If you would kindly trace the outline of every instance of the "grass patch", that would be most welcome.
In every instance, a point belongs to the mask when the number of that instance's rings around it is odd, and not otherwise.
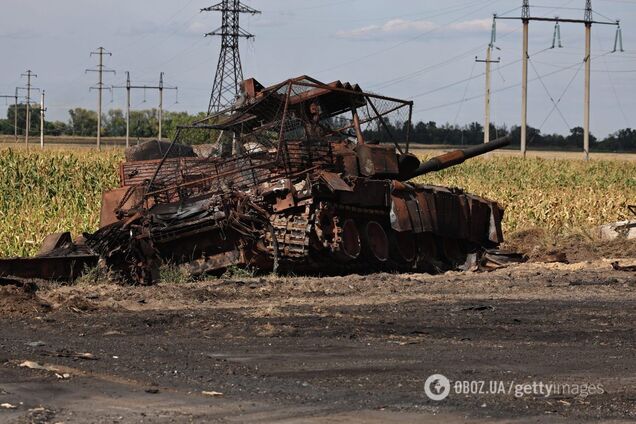
[[[235,278],[254,278],[257,272],[255,269],[249,267],[245,268],[233,265],[228,267],[222,277],[230,279]]]
[[[160,268],[160,279],[161,283],[172,284],[186,284],[194,282],[195,280],[186,270],[179,266],[175,264],[169,262],[163,264]]]
[[[92,286],[111,283],[114,279],[109,270],[108,270],[98,265],[92,267],[86,266],[83,271],[82,275],[74,281],[74,284],[80,286]]]

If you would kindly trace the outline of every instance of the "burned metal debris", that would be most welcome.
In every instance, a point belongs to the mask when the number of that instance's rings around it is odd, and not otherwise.
[[[409,183],[412,178],[456,165],[467,159],[509,144],[508,138],[460,151],[453,151],[422,163],[409,152],[409,130],[413,103],[365,92],[358,86],[338,81],[328,84],[303,76],[266,88],[253,79],[243,81],[242,94],[233,107],[180,130],[171,145],[152,147],[140,150],[120,167],[121,188],[103,194],[100,229],[82,242],[70,243],[65,239],[44,256],[52,263],[69,257],[58,249],[75,252],[89,250],[89,262],[98,258],[124,280],[138,285],[157,282],[161,263],[168,261],[185,266],[193,274],[221,272],[231,266],[248,267],[263,271],[286,271],[320,273],[338,273],[383,270],[436,272],[463,266],[469,254],[496,247],[503,241],[501,225],[503,209],[496,203],[458,189]],[[204,155],[195,155],[187,145],[204,140],[214,140]],[[405,123],[403,133],[395,135],[387,121]],[[50,273],[41,267],[40,278],[59,277],[60,271]],[[7,272],[7,262],[0,262],[0,275]],[[68,277],[76,275],[73,267],[65,270]],[[14,266],[11,270],[20,275],[24,270]]]

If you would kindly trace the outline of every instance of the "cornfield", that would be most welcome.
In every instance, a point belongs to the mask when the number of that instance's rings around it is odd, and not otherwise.
[[[474,159],[460,166],[418,178],[417,182],[460,187],[472,192],[498,201],[506,207],[505,230],[509,232],[538,226],[558,235],[629,217],[626,204],[636,203],[636,163],[617,160],[594,161],[530,159],[494,157],[485,159]],[[69,231],[76,235],[98,229],[101,193],[118,185],[118,164],[122,159],[121,151],[98,152],[77,150],[33,152],[6,149],[0,151],[0,256],[18,256],[35,254],[45,235],[56,232]]]
[[[418,178],[416,182],[461,187],[468,191],[497,201],[506,208],[504,223],[504,229],[509,232],[538,227],[557,235],[561,235],[628,218],[627,205],[636,203],[636,162],[617,160],[594,160],[587,163],[581,160],[545,159],[524,159],[516,157],[495,157],[484,159],[473,159],[459,166]]]
[[[0,149],[0,256],[14,256],[31,255],[36,253],[45,235],[56,232],[70,231],[75,235],[96,230],[98,226],[102,191],[118,186],[118,164],[124,155],[112,151],[100,153],[89,151],[58,151],[28,152],[24,150]]]

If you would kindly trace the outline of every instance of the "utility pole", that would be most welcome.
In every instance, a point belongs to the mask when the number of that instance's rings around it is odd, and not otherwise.
[[[129,139],[130,137],[130,118],[131,96],[131,89],[130,72],[128,71],[126,72],[127,78],[126,84],[127,96],[127,101],[126,124],[126,148],[130,147]]]
[[[160,142],[162,139],[162,132],[163,110],[163,94],[164,86],[163,82],[164,72],[160,73],[159,87],[158,85],[159,94],[159,98],[158,121],[158,138]]]
[[[103,82],[103,73],[117,73],[113,70],[104,69],[103,58],[105,55],[112,56],[112,53],[106,51],[103,47],[99,47],[96,52],[91,52],[90,56],[99,55],[99,63],[96,69],[87,69],[86,72],[98,72],[98,81],[97,85],[90,88],[90,91],[94,89],[98,90],[98,100],[97,123],[97,149],[101,150],[101,130],[102,126],[101,122],[102,118],[102,93],[104,89],[111,89],[109,88],[105,88]]]
[[[529,0],[524,0],[523,2],[521,15],[523,26],[522,57],[522,88],[521,133],[520,148],[524,159],[526,157],[527,145],[527,116],[528,94],[528,63],[529,55],[528,51],[529,45],[529,27],[530,11]]]
[[[500,58],[493,60],[491,58],[494,45],[496,34],[495,26],[497,21],[493,17],[493,21],[491,37],[491,41],[488,46],[485,60],[481,60],[476,57],[475,61],[479,63],[485,63],[486,70],[485,73],[486,82],[485,95],[485,108],[484,131],[484,143],[488,143],[490,140],[490,122],[491,100],[491,63],[500,63]]]
[[[591,0],[586,0],[586,4],[584,17],[585,29],[585,82],[584,105],[584,148],[585,160],[589,160],[590,123],[591,86],[591,31],[593,19]]]
[[[243,75],[239,49],[239,38],[251,39],[255,37],[241,28],[239,23],[240,13],[247,13],[253,15],[262,13],[245,5],[238,0],[223,0],[219,3],[201,10],[202,12],[217,11],[222,13],[222,26],[204,36],[221,36],[221,49],[208,109],[208,115],[233,105],[239,93],[239,85],[243,79]]]
[[[45,113],[45,90],[42,90],[41,94],[40,111],[40,145],[41,149],[44,149],[44,135]]]
[[[139,85],[131,85],[130,72],[126,71],[127,78],[125,86],[113,86],[113,88],[120,89],[126,89],[127,93],[126,131],[126,147],[129,147],[130,127],[130,116],[131,92],[133,89],[152,90],[159,90],[158,126],[158,139],[162,140],[163,102],[163,90],[175,90],[178,96],[178,87],[174,86],[165,86],[164,83],[165,72],[160,72],[159,84],[157,86]]]
[[[593,18],[593,12],[591,0],[586,0],[584,19],[573,19],[534,17],[530,16],[530,11],[529,0],[523,0],[521,17],[501,17],[495,16],[495,19],[504,19],[521,20],[523,24],[522,83],[522,108],[521,131],[521,151],[524,157],[526,156],[527,124],[527,96],[528,74],[528,25],[530,21],[556,22],[557,26],[561,23],[573,23],[585,25],[585,88],[584,111],[584,149],[585,159],[589,160],[590,118],[590,100],[591,96],[590,92],[591,72],[591,29],[593,24],[608,25],[612,25],[617,26],[616,45],[620,37],[622,42],[622,37],[620,31],[620,22],[595,21]],[[558,32],[560,39],[560,28],[555,30],[555,38]]]
[[[30,103],[32,86],[31,81],[32,78],[37,78],[37,75],[30,70],[26,70],[28,71],[21,75],[27,78],[27,84],[26,88],[27,92],[26,101],[26,107],[25,140],[25,144],[28,148],[29,139],[30,121]]]
[[[0,95],[0,98],[9,99],[14,99],[14,133],[15,143],[19,142],[18,141],[18,88],[16,87],[14,95]]]
[[[14,109],[14,135],[15,141],[17,144],[18,140],[18,96],[19,88],[17,87],[16,86],[14,100],[15,98]]]

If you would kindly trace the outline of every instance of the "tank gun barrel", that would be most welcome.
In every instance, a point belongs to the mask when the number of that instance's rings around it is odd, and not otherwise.
[[[466,160],[495,150],[506,146],[511,143],[512,137],[507,136],[491,141],[491,142],[478,145],[462,150],[454,150],[428,160],[420,165],[408,178],[409,179],[429,173],[439,171],[462,163]]]

